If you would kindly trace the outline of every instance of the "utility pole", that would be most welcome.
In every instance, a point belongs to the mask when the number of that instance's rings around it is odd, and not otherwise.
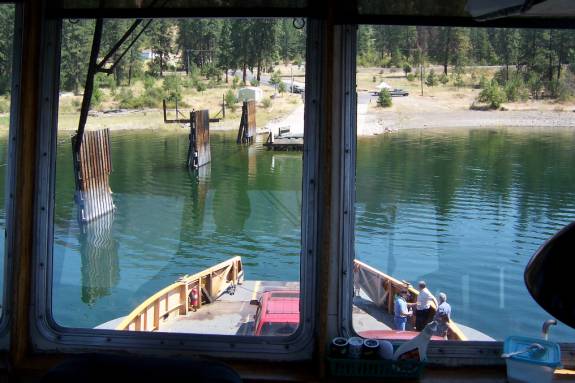
[[[423,64],[420,64],[420,76],[421,92],[421,96],[425,95],[423,93]]]

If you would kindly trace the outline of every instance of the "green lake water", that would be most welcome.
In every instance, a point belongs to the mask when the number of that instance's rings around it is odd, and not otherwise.
[[[538,335],[543,321],[550,317],[532,301],[523,283],[523,269],[535,250],[551,235],[575,217],[575,130],[466,129],[445,131],[410,131],[358,139],[356,226],[356,254],[359,259],[395,277],[414,283],[424,278],[432,292],[446,291],[455,320],[502,340],[508,334]],[[198,174],[189,173],[184,164],[188,143],[184,129],[181,134],[153,131],[112,133],[113,173],[110,180],[117,209],[114,214],[85,226],[77,224],[69,135],[60,134],[58,147],[53,278],[53,310],[56,321],[63,326],[92,327],[130,312],[143,300],[183,274],[194,273],[237,254],[243,257],[247,280],[298,280],[299,272],[302,153],[273,153],[257,145],[248,148],[235,145],[235,135],[212,132],[212,163]],[[575,331],[561,325],[551,331],[551,339],[575,341]],[[5,164],[6,138],[0,138],[0,153]],[[0,167],[0,182],[4,181],[6,167]]]

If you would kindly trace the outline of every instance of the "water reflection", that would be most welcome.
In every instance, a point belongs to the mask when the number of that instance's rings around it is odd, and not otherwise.
[[[109,295],[112,288],[116,286],[120,277],[120,268],[118,254],[119,243],[112,234],[114,214],[108,214],[90,222],[81,224],[81,231],[79,241],[80,245],[81,261],[82,289],[82,301],[87,304],[93,304],[101,297]]]

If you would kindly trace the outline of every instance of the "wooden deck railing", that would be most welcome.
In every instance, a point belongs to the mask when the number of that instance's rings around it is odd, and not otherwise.
[[[358,260],[354,260],[354,274],[360,271],[367,274],[373,279],[379,281],[379,285],[375,284],[371,281],[369,288],[374,296],[370,296],[373,302],[388,313],[393,314],[394,308],[394,298],[396,293],[403,289],[407,288],[411,296],[411,301],[416,302],[419,291],[406,282],[394,278]],[[467,337],[452,320],[449,324],[448,339],[453,340],[467,340]],[[438,308],[432,303],[434,310]],[[378,286],[381,289],[377,290]]]
[[[176,282],[160,290],[137,307],[117,326],[115,330],[140,331],[158,331],[162,323],[175,317],[186,314],[191,310],[201,309],[202,304],[211,303],[224,293],[232,286],[242,283],[244,275],[241,257],[237,256],[191,276],[186,275]],[[189,297],[193,289],[198,292],[197,304],[193,308]]]

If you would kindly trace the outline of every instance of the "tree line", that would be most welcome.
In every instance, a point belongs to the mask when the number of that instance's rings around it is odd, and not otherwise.
[[[438,27],[417,26],[360,26],[358,34],[358,53],[360,65],[387,66],[402,67],[403,64],[419,65],[423,63],[442,65],[446,75],[450,67],[455,69],[469,65],[498,65],[523,67],[541,72],[547,71],[548,76],[561,76],[561,65],[573,63],[575,56],[575,30],[491,28]]]
[[[14,5],[8,5],[0,4],[0,95],[5,95],[10,91],[11,79],[12,53],[14,17]]]
[[[360,26],[358,33],[358,65],[363,66],[393,67],[406,68],[406,73],[414,66],[439,65],[443,66],[443,75],[461,75],[470,66],[501,66],[502,70],[497,75],[497,82],[503,86],[511,82],[521,82],[527,85],[536,96],[542,92],[557,93],[562,81],[565,67],[575,68],[575,30],[491,28],[440,27],[418,26],[378,26]]]
[[[214,19],[202,20],[154,20],[113,71],[113,80],[116,86],[131,84],[132,80],[145,74],[155,77],[163,77],[166,71],[184,70],[188,72],[198,70],[208,77],[225,77],[226,83],[229,69],[242,71],[245,84],[248,70],[254,72],[259,80],[262,73],[271,70],[274,64],[281,61],[302,62],[305,58],[305,30],[293,28],[292,20],[262,19],[247,20],[243,19]],[[87,68],[94,27],[94,21],[82,21],[75,22],[65,21],[63,27],[61,65],[61,89],[78,93],[83,85]],[[101,47],[101,57],[105,54],[131,25],[131,20],[106,20],[104,24]],[[148,49],[153,56],[146,67],[141,53]],[[115,61],[120,54],[121,50],[110,61]]]
[[[421,65],[442,65],[444,74],[462,74],[469,65],[486,66],[496,65],[505,68],[499,76],[503,83],[519,80],[543,91],[557,88],[567,66],[575,67],[575,30],[476,28],[449,27],[365,25],[358,28],[358,66],[417,67]],[[226,77],[229,69],[242,70],[245,84],[248,70],[253,72],[259,81],[262,72],[268,72],[280,61],[300,63],[305,60],[305,29],[295,29],[291,19],[248,19],[164,20],[153,20],[144,33],[114,70],[112,78],[116,85],[130,85],[133,79],[147,74],[158,77],[163,76],[165,71],[184,70],[188,72],[198,69],[208,77]],[[63,24],[61,66],[61,90],[79,92],[84,84],[95,21],[85,20],[75,21],[65,20]],[[7,11],[0,12],[0,95],[9,92],[10,54],[13,19],[13,7],[7,7]],[[102,40],[101,55],[108,51],[131,25],[131,20],[105,20]],[[142,53],[145,49],[152,52],[152,61],[145,67]],[[118,51],[112,61],[119,57]]]

